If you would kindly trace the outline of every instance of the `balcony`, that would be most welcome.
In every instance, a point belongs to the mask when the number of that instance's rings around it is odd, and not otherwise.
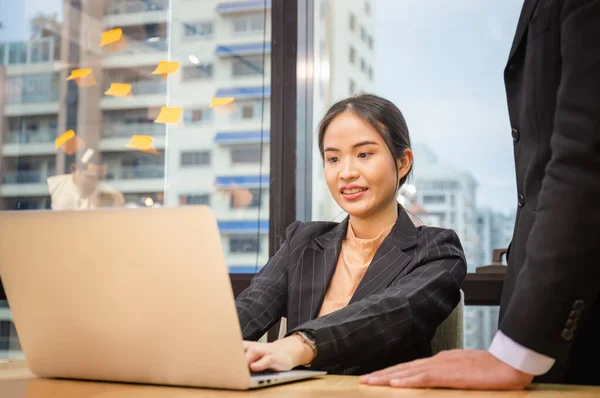
[[[48,64],[54,62],[56,41],[54,37],[47,37],[28,41],[0,42],[0,65],[5,65],[9,66],[13,65],[34,64]]]
[[[164,104],[166,100],[167,88],[167,83],[163,80],[144,80],[131,83],[131,91],[132,97],[118,98],[105,96],[102,100],[102,108],[107,109],[141,108],[156,106]],[[107,77],[106,81],[110,82],[111,77]],[[110,85],[109,84],[105,88],[106,91]]]
[[[58,82],[56,82],[56,90],[44,91],[31,92],[11,93],[13,95],[7,95],[6,100],[7,105],[20,104],[31,104],[40,103],[57,102],[59,97],[58,88]]]
[[[104,138],[129,138],[133,135],[146,135],[155,137],[157,136],[165,136],[165,126],[161,124],[151,123],[123,123],[113,122],[104,125],[102,136]]]
[[[4,138],[4,144],[27,144],[48,143],[52,143],[56,137],[56,129],[42,129],[44,130],[26,131],[9,131]]]
[[[23,170],[19,171],[7,172],[3,173],[2,178],[2,183],[7,185],[16,184],[34,184],[45,183],[47,178],[55,174],[55,170],[51,169],[46,171],[38,170]]]
[[[165,165],[147,165],[145,166],[138,166],[130,167],[114,168],[109,171],[107,175],[107,180],[129,180],[152,179],[163,179],[165,175]]]
[[[168,10],[169,4],[169,0],[152,0],[148,1],[136,0],[118,0],[110,3],[106,8],[105,15],[116,15],[147,12],[164,11]]]
[[[153,147],[158,150],[166,148],[166,129],[164,125],[152,123],[123,123],[113,122],[104,125],[100,147],[102,151],[120,152],[132,150],[126,146],[131,140],[131,135],[144,135],[153,137]]]
[[[159,165],[149,165],[129,167],[119,167],[111,168],[109,165],[109,170],[106,179],[109,185],[124,194],[137,193],[162,192],[164,191],[165,166],[161,164]]]
[[[117,52],[112,52],[109,48],[104,48],[103,50],[106,56],[110,58],[112,56],[121,56],[124,54],[130,55],[134,54],[136,55],[146,53],[166,52],[168,49],[168,39],[164,38],[140,40],[130,39],[126,38],[127,47],[122,49]]]
[[[28,74],[8,77],[5,82],[5,103],[4,116],[18,116],[38,114],[51,114],[58,113],[59,83],[58,75],[55,73],[42,73],[38,74]]]
[[[124,28],[124,32],[126,39],[128,36],[126,27],[150,24],[163,24],[167,22],[168,14],[169,0],[111,0],[105,11],[104,24],[105,28],[118,27]]]
[[[55,151],[54,143],[57,133],[55,129],[42,129],[44,130],[30,131],[9,131],[4,138],[4,143],[2,152],[5,157],[14,156],[36,155],[45,154],[51,154]]]

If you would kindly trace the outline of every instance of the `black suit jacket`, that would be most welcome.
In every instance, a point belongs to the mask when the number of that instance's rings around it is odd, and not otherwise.
[[[552,370],[536,381],[593,384],[600,384],[597,362],[600,357],[600,37],[600,0],[525,0],[505,74],[505,82],[514,147],[518,195],[518,209],[514,234],[508,257],[508,268],[502,297],[500,330],[519,344],[558,360]]]
[[[460,300],[460,288],[466,273],[466,265],[462,247],[454,230],[426,227],[415,227],[405,211],[400,208],[398,220],[377,251],[369,267],[347,307],[322,317],[317,317],[337,263],[339,252],[348,228],[348,217],[343,223],[323,222],[295,222],[287,228],[283,245],[256,276],[249,287],[235,300],[244,339],[257,340],[282,317],[287,317],[289,334],[299,330],[313,330],[317,343],[317,355],[310,369],[320,369],[339,374],[363,374],[401,362],[431,355],[430,342],[438,326],[449,315]]]

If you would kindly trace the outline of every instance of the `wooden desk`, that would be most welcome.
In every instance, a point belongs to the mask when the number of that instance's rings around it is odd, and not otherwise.
[[[244,392],[151,386],[116,383],[89,382],[34,378],[27,369],[23,361],[0,363],[0,398],[69,398],[73,397],[108,398],[174,398],[217,397],[283,397],[288,398],[303,397],[338,397],[342,398],[365,397],[373,397],[464,398],[480,397],[501,398],[537,398],[600,397],[600,387],[548,385],[536,385],[531,390],[508,392],[492,392],[427,389],[393,389],[385,387],[370,387],[359,385],[357,377],[345,376],[327,376],[311,380]]]

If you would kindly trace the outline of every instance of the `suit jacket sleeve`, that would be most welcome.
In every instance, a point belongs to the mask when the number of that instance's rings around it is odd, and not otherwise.
[[[290,262],[290,242],[299,222],[294,222],[286,229],[284,242],[277,252],[257,274],[252,280],[250,286],[236,298],[236,306],[244,340],[257,340],[284,315],[287,301],[288,281],[288,269]]]
[[[521,345],[553,358],[565,358],[571,348],[572,338],[566,325],[570,314],[574,314],[578,325],[585,321],[585,314],[599,293],[600,265],[600,137],[600,54],[598,47],[600,40],[600,0],[563,0],[561,18],[561,47],[562,69],[551,143],[552,156],[546,168],[538,203],[535,221],[527,242],[525,263],[519,275],[500,327],[503,333]]]
[[[388,287],[379,294],[375,294],[328,315],[306,322],[287,334],[300,330],[309,330],[314,332],[317,345],[317,355],[311,364],[317,368],[343,363],[354,365],[377,356],[392,344],[396,350],[400,346],[408,347],[418,341],[430,341],[437,328],[456,306],[460,299],[460,287],[466,273],[466,265],[463,252],[456,234],[451,230],[436,229],[421,238],[427,240],[424,250],[415,254],[418,258],[414,266],[408,268]]]

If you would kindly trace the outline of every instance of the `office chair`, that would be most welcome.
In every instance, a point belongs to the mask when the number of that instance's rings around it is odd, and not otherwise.
[[[443,350],[459,349],[463,348],[464,344],[463,317],[464,319],[464,294],[462,290],[460,290],[460,301],[453,311],[437,329],[431,343],[432,351],[432,356]]]

